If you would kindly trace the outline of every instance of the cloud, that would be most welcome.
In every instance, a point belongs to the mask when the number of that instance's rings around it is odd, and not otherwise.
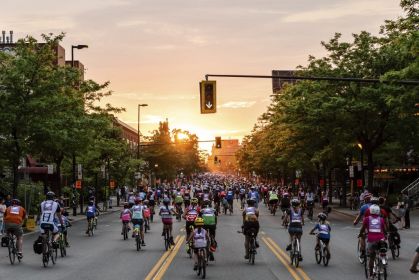
[[[123,98],[133,100],[143,100],[141,101],[148,100],[193,100],[197,98],[196,96],[190,95],[161,95],[154,93],[142,93],[127,92],[123,93],[115,93],[114,96],[119,98]]]
[[[117,21],[116,26],[121,27],[134,27],[144,25],[148,24],[147,23],[147,21],[143,20],[126,20],[124,21],[118,22]]]
[[[157,124],[166,120],[166,119],[159,115],[152,115],[148,114],[148,115],[141,116],[140,123],[141,124]],[[133,124],[137,125],[138,123],[138,121],[137,120],[133,121],[127,120],[120,120],[123,122],[127,124]],[[173,117],[172,119],[174,119]]]
[[[333,20],[349,16],[368,16],[375,15],[373,16],[382,15],[393,15],[394,13],[399,11],[399,9],[395,10],[394,8],[385,8],[377,9],[378,6],[382,6],[382,0],[377,0],[373,1],[365,1],[345,2],[342,4],[316,10],[307,11],[299,12],[283,17],[282,21],[287,23],[306,22],[315,22],[320,21]]]
[[[219,106],[221,108],[229,108],[234,109],[245,108],[249,108],[256,104],[256,101],[232,101],[225,103]]]

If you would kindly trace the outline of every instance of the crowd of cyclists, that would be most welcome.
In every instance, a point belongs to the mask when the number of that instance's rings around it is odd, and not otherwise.
[[[329,206],[329,195],[327,190],[319,191],[313,188],[284,186],[277,184],[259,183],[243,178],[211,174],[200,174],[188,180],[184,179],[168,183],[163,183],[153,188],[144,186],[129,193],[119,216],[121,223],[121,234],[125,237],[126,233],[132,230],[132,237],[138,238],[141,246],[146,246],[146,233],[157,214],[162,222],[162,236],[168,235],[169,245],[175,245],[173,234],[173,225],[174,219],[185,222],[186,243],[187,251],[194,259],[194,271],[198,265],[197,253],[203,249],[209,262],[215,260],[214,254],[218,247],[216,236],[217,225],[220,215],[233,215],[235,199],[240,207],[242,222],[242,227],[240,232],[244,234],[244,258],[249,259],[251,236],[255,241],[255,247],[260,247],[257,238],[260,228],[259,220],[262,203],[273,217],[278,209],[282,211],[282,224],[289,232],[289,243],[285,249],[300,262],[304,260],[301,251],[301,238],[306,218],[313,220],[315,202],[319,202],[319,213],[310,234],[317,232],[315,250],[318,251],[321,245],[325,247],[324,258],[328,261],[331,257],[330,242],[332,229],[328,221],[328,215],[331,210]],[[364,197],[359,213],[354,222],[354,226],[363,221],[359,234],[359,260],[367,263],[367,277],[375,280],[374,259],[381,247],[400,249],[400,236],[392,222],[398,218],[387,205],[384,197],[374,197],[368,193]],[[56,249],[60,232],[65,232],[65,244],[69,246],[66,228],[70,226],[67,213],[55,196],[54,192],[48,192],[45,199],[40,206],[39,222],[41,235],[48,231],[52,234],[52,247]],[[18,200],[14,199],[11,206],[7,208],[4,214],[5,231],[16,236],[18,257],[23,258],[22,249],[23,237],[22,222],[27,214]],[[87,224],[87,235],[92,221],[97,218],[98,210],[93,197],[85,209]],[[294,244],[298,241],[298,252]]]

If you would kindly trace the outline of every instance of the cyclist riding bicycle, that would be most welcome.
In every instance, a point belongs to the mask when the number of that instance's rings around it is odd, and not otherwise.
[[[208,240],[210,240],[208,232],[203,228],[204,224],[204,220],[203,219],[198,217],[195,221],[194,224],[196,228],[192,231],[188,237],[187,242],[188,244],[192,239],[193,241],[194,257],[194,270],[197,270],[198,262],[198,250],[203,248],[207,249],[208,245]]]
[[[259,231],[259,223],[258,219],[259,215],[259,210],[255,208],[255,200],[251,198],[251,199],[246,200],[248,205],[244,210],[242,214],[243,220],[243,222],[242,231],[245,236],[245,259],[249,259],[248,250],[249,252],[250,233],[253,231],[255,234],[255,238],[257,238],[257,235]],[[255,241],[256,247],[260,247],[257,241]]]
[[[273,190],[269,192],[269,205],[270,209],[272,209],[277,206],[278,202],[278,197],[277,193]]]
[[[294,235],[297,237],[300,243],[300,253],[301,251],[301,237],[303,233],[303,231],[302,227],[304,224],[304,218],[302,214],[302,210],[300,207],[300,202],[298,199],[294,198],[291,202],[291,207],[286,218],[286,219],[290,221],[289,224],[288,230],[290,238],[290,243],[285,250],[290,251],[292,247],[292,239]],[[303,260],[301,253],[299,261]]]
[[[360,236],[367,232],[367,246],[369,257],[370,255],[368,266],[369,264],[369,273],[371,278],[373,278],[373,268],[375,256],[375,251],[379,248],[377,248],[379,241],[384,240],[387,230],[386,224],[384,218],[380,217],[380,207],[377,205],[370,205],[370,216],[364,218],[362,226],[360,232]]]
[[[144,240],[144,230],[143,226],[144,222],[144,206],[139,198],[136,198],[135,200],[135,204],[131,209],[132,216],[132,220],[131,221],[135,229],[136,224],[137,225],[138,225],[140,230],[140,234],[142,242],[141,246],[146,246]],[[134,238],[135,236],[133,231],[132,237]]]
[[[310,234],[314,234],[314,233],[317,229],[319,233],[317,236],[316,249],[320,248],[320,240],[326,245],[327,253],[327,258],[330,259],[330,255],[329,242],[331,237],[330,233],[331,229],[329,222],[327,220],[327,215],[324,213],[319,213],[318,216],[318,222],[315,226],[310,232]]]
[[[59,236],[58,232],[59,230],[57,226],[54,222],[55,218],[57,218],[63,230],[64,225],[61,214],[61,209],[59,203],[55,202],[54,199],[55,195],[54,192],[49,191],[46,195],[46,200],[41,203],[40,208],[41,215],[40,216],[40,230],[41,234],[44,234],[46,229],[50,230],[53,235],[53,241],[52,245],[54,249],[58,249],[59,245],[57,242]]]
[[[285,219],[286,216],[289,211],[291,203],[290,200],[289,194],[286,190],[282,195],[281,202],[281,210],[283,214],[282,219]]]
[[[17,241],[18,258],[22,259],[23,257],[22,251],[23,247],[23,232],[22,225],[24,220],[26,216],[26,212],[24,208],[20,205],[20,201],[17,199],[12,199],[11,204],[6,210],[4,214],[4,220],[5,232],[15,234]]]
[[[124,203],[124,209],[121,211],[120,218],[122,222],[122,228],[121,235],[125,234],[124,233],[124,225],[127,224],[128,233],[130,230],[130,226],[129,224],[131,220],[132,216],[132,214],[130,210],[130,204],[128,203]],[[135,204],[135,201],[134,202]]]
[[[233,211],[233,205],[234,197],[234,193],[232,188],[230,188],[227,192],[227,193],[225,198],[231,210],[232,213]]]
[[[359,213],[353,223],[355,227],[359,222],[364,216],[367,209],[368,210],[371,205],[370,200],[371,200],[371,196],[368,192],[364,197],[364,203],[365,203],[360,209]],[[365,252],[365,235],[359,235],[360,247],[361,253],[361,257],[363,257]]]
[[[88,205],[85,210],[87,221],[87,227],[86,234],[90,233],[89,232],[89,226],[90,220],[95,218],[96,217],[96,213],[98,213],[98,211],[95,205],[94,206],[94,201],[89,201]]]
[[[200,207],[196,204],[198,204],[198,199],[196,198],[192,198],[191,200],[191,204],[186,210],[183,216],[183,217],[186,221],[186,233],[187,237],[190,235],[191,231],[191,227],[195,226],[194,225],[195,220],[198,216],[200,211]]]
[[[147,224],[147,230],[150,230],[150,226],[149,226],[151,214],[152,210],[149,207],[149,202],[148,200],[144,200],[143,203],[143,207],[144,207],[143,211],[144,217],[144,222],[146,226]]]
[[[168,227],[169,231],[169,235],[170,241],[172,245],[175,245],[173,238],[172,231],[173,219],[172,215],[176,215],[178,213],[172,208],[174,207],[169,205],[170,203],[170,199],[166,197],[163,201],[163,206],[160,207],[159,216],[161,216],[162,221],[163,225],[163,229],[162,236],[164,236],[164,232],[165,226]]]
[[[210,250],[209,255],[210,261],[214,261],[214,257],[213,252],[216,248],[217,247],[217,243],[215,239],[216,233],[217,217],[217,213],[214,208],[212,208],[209,201],[205,202],[204,203],[204,207],[200,212],[200,216],[203,218],[204,222],[204,229],[208,231],[209,233],[211,243],[210,246]]]
[[[315,195],[311,188],[307,193],[306,192],[305,198],[307,209],[313,208],[314,207],[314,203]]]
[[[258,191],[257,191],[255,186],[252,186],[247,198],[249,199],[253,199],[255,202],[255,208],[258,208],[259,196],[259,195]]]

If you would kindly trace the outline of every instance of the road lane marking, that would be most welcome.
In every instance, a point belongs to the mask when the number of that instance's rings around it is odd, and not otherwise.
[[[267,246],[277,258],[287,269],[291,275],[292,275],[295,280],[301,280],[301,278],[299,276],[288,263],[275,249],[270,243],[267,238],[263,237],[262,236],[262,241],[264,241]]]
[[[150,280],[154,279],[154,277],[163,263],[168,257],[172,250],[167,250],[169,251],[166,251],[155,265],[149,273],[145,279],[146,280]],[[178,239],[179,241],[180,236],[179,235],[175,238],[174,242],[177,243]]]
[[[178,241],[175,247],[169,256],[166,260],[161,268],[157,273],[153,279],[154,280],[161,280],[164,275],[172,262],[174,258],[177,254],[179,250],[182,245],[185,238],[185,236],[182,236]]]
[[[273,247],[286,259],[289,260],[289,255],[284,252],[272,239],[268,237],[267,239],[271,242]],[[304,280],[311,280],[309,276],[308,276],[300,267],[296,268],[296,269],[300,275],[301,275]]]

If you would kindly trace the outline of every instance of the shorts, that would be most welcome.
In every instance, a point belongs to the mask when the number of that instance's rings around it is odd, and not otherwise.
[[[55,224],[51,223],[41,223],[40,226],[40,230],[43,235],[45,232],[45,230],[48,230],[55,234],[56,233],[59,231],[57,226]]]
[[[329,205],[329,201],[322,201],[322,204],[323,208],[327,207]]]
[[[143,225],[144,220],[142,219],[132,219],[132,221],[131,221],[135,228],[135,225],[139,225],[141,230]]]
[[[155,205],[155,200],[149,200],[149,206],[154,207]]]
[[[6,233],[9,232],[13,233],[16,237],[20,237],[24,234],[23,233],[22,225],[18,224],[10,223],[6,223],[5,226],[5,231]]]
[[[370,253],[371,254],[373,254],[377,249],[378,251],[379,247],[383,246],[387,247],[387,243],[385,241],[381,241],[381,240],[379,241],[371,242],[367,242],[367,248]]]
[[[419,253],[419,243],[416,248],[416,253]]]
[[[192,231],[191,226],[194,227],[194,221],[186,221],[186,230],[187,236],[189,236],[191,232]]]
[[[291,228],[291,225],[288,229],[289,234],[302,234],[303,232],[303,231],[302,227],[298,227],[292,226]]]
[[[172,225],[173,223],[173,219],[169,218],[162,218],[162,223],[165,225]]]
[[[322,241],[325,245],[328,245],[330,241],[330,239],[327,239],[318,237],[318,239]]]
[[[257,234],[259,230],[259,222],[257,221],[245,221],[243,227],[243,234],[245,235],[249,235],[252,231],[256,233]]]
[[[209,232],[209,235],[212,235],[215,239],[216,229],[216,225],[204,225],[203,228]]]
[[[274,205],[278,203],[278,199],[271,199],[273,200],[269,200],[269,204],[271,205]]]

